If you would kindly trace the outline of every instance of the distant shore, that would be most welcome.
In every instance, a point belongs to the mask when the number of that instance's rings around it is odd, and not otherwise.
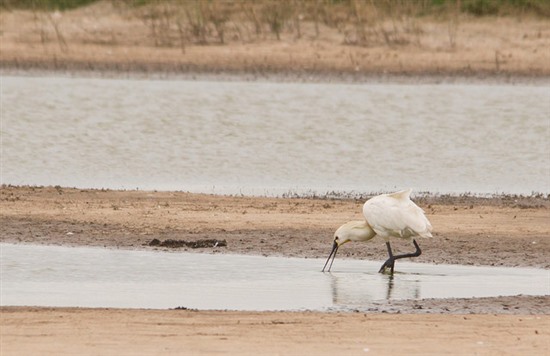
[[[319,34],[315,34],[313,23],[305,21],[301,24],[300,37],[290,28],[283,28],[278,41],[267,30],[258,35],[250,34],[248,22],[234,22],[230,28],[232,36],[227,36],[224,44],[217,43],[212,37],[205,45],[186,37],[185,47],[179,47],[173,23],[161,39],[139,8],[113,7],[112,2],[99,2],[88,6],[60,13],[34,12],[27,10],[3,11],[0,15],[2,50],[0,65],[3,73],[48,72],[104,76],[214,78],[246,80],[264,79],[286,81],[359,82],[382,81],[417,83],[451,82],[548,83],[550,74],[550,27],[544,19],[530,16],[477,17],[461,15],[456,25],[448,19],[429,17],[402,17],[396,24],[395,19],[380,20],[368,30],[370,40],[364,44],[350,43],[350,37],[358,29],[350,24],[336,28],[320,24]],[[394,41],[383,40],[382,33],[391,34]],[[175,17],[165,21],[177,21]],[[456,26],[451,34],[451,25]]]
[[[301,73],[277,71],[273,72],[252,73],[248,71],[195,71],[180,71],[170,70],[166,67],[150,68],[150,70],[130,69],[123,71],[118,70],[116,66],[110,69],[104,67],[93,69],[93,65],[83,68],[59,65],[55,67],[45,63],[25,64],[4,63],[0,68],[2,75],[8,76],[47,77],[52,76],[61,77],[119,79],[148,80],[216,81],[227,82],[258,82],[293,83],[323,83],[346,84],[395,84],[418,85],[453,84],[502,85],[534,85],[545,86],[550,85],[550,76],[502,74],[472,75],[456,74],[381,74],[375,73],[371,74],[325,73],[318,72],[310,73]]]

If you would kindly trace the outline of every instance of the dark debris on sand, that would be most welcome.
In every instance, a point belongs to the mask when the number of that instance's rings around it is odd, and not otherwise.
[[[190,241],[169,239],[162,241],[155,238],[149,242],[149,246],[161,247],[176,248],[188,247],[193,249],[200,248],[227,247],[227,243],[225,239],[224,240],[210,239],[202,239],[194,241]]]

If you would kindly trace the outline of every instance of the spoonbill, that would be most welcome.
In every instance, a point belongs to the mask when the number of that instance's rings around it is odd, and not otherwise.
[[[381,194],[370,199],[363,205],[363,213],[365,220],[348,222],[339,227],[334,234],[333,248],[322,270],[324,272],[328,262],[332,258],[328,271],[330,271],[339,247],[350,241],[368,241],[377,235],[383,237],[386,244],[389,257],[380,268],[379,272],[383,273],[388,267],[393,275],[395,260],[405,258],[420,256],[422,252],[414,237],[431,237],[432,225],[426,217],[423,210],[410,200],[411,189],[389,194]],[[416,248],[415,252],[398,255],[393,255],[390,242],[390,237],[410,239]]]

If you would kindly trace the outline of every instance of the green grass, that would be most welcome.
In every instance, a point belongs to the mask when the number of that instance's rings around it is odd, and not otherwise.
[[[550,0],[371,0],[359,0],[361,6],[374,6],[383,12],[392,12],[398,10],[407,10],[422,15],[436,14],[456,9],[457,3],[461,5],[459,11],[476,16],[510,15],[527,13],[544,17],[550,17]],[[356,0],[276,0],[196,0],[211,4],[216,3],[222,7],[227,6],[238,7],[242,5],[264,8],[273,7],[275,3],[279,8],[291,8],[298,6],[309,9],[317,3],[327,11],[352,11],[356,3]],[[99,0],[0,0],[0,8],[10,8],[48,10],[68,10],[91,4]],[[170,1],[177,4],[185,5],[186,0],[113,0],[132,6],[141,6]]]
[[[5,8],[31,9],[44,10],[67,10],[76,8],[94,3],[99,0],[0,0],[0,7]]]
[[[478,16],[505,15],[512,15],[519,12],[530,12],[539,15],[546,16],[550,16],[550,0],[462,0],[462,6],[461,10],[466,13]]]

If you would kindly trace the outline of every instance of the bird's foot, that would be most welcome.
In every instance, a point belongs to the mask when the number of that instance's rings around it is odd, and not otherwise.
[[[379,273],[385,273],[386,269],[389,268],[390,270],[390,274],[392,274],[393,276],[395,260],[394,258],[390,258],[384,262],[379,271]]]

